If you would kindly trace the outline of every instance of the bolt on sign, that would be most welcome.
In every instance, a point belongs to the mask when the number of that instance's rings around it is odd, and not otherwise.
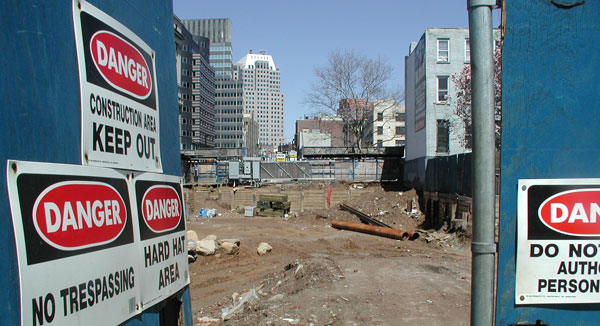
[[[155,63],[155,52],[139,37],[116,20],[85,1],[75,0],[73,4],[73,17],[79,72],[81,100],[81,121],[82,125],[81,152],[83,165],[117,168],[153,172],[161,172],[158,96]]]
[[[14,161],[8,161],[8,187],[15,237],[19,270],[21,317],[21,325],[118,325],[180,290],[189,284],[184,208],[180,177],[145,172],[136,176],[113,169],[72,165]]]
[[[518,197],[516,278],[515,301],[516,305],[600,303],[600,179],[525,179],[519,181]]]

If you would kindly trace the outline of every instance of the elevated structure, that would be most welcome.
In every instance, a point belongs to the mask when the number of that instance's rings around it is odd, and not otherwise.
[[[389,157],[402,158],[404,154],[404,149],[403,145],[398,147],[371,147],[363,148],[359,151],[355,151],[351,148],[345,147],[304,147],[299,155],[304,158],[332,158],[336,157],[341,158],[350,158],[373,157]]]

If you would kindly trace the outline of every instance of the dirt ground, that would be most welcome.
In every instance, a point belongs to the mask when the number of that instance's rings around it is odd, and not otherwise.
[[[202,208],[216,208],[219,215],[212,218],[197,218],[188,224],[188,230],[196,231],[200,239],[214,234],[219,239],[240,239],[240,251],[232,255],[217,251],[215,255],[198,257],[196,261],[190,263],[192,309],[195,325],[349,325],[468,325],[470,306],[470,253],[468,240],[442,231],[424,232],[416,241],[402,241],[349,231],[333,229],[330,224],[333,219],[359,222],[357,217],[334,206],[328,209],[298,213],[291,212],[288,217],[247,217],[219,206],[214,199],[214,193],[204,188],[186,189],[187,207],[193,216]],[[406,213],[406,199],[416,197],[415,192],[386,192],[378,185],[367,185],[372,191],[348,204],[394,227],[414,231],[425,221],[418,208]],[[266,242],[274,249],[265,255],[258,255],[257,248],[260,242]],[[337,187],[349,187],[337,183]]]

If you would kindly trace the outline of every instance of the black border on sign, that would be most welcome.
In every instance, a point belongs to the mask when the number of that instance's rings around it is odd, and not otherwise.
[[[129,200],[127,181],[123,179],[66,175],[50,175],[29,173],[19,174],[16,181],[21,213],[21,218],[23,225],[27,264],[31,265],[102,250],[132,243],[134,242],[131,208]],[[126,223],[123,231],[115,240],[103,245],[76,250],[62,250],[54,247],[47,243],[40,237],[35,228],[33,220],[33,207],[38,197],[44,190],[53,185],[64,181],[89,181],[105,183],[115,188],[122,198],[126,209]]]
[[[140,233],[140,237],[142,241],[151,239],[180,232],[185,231],[185,213],[182,193],[180,183],[175,183],[158,181],[140,180],[136,180],[135,183],[136,199],[136,203],[138,215],[138,222]],[[145,193],[149,188],[156,185],[168,186],[174,189],[179,197],[181,209],[181,216],[179,224],[173,230],[158,233],[153,231],[147,226],[143,216],[142,208],[142,200]]]
[[[153,62],[151,55],[138,46],[137,44],[115,29],[101,21],[83,10],[80,15],[85,63],[86,67],[86,78],[88,82],[128,98],[157,111],[156,94],[157,85],[155,84],[156,80],[154,77],[155,74]],[[119,90],[107,83],[98,71],[91,57],[89,46],[90,39],[96,32],[102,30],[109,31],[119,36],[128,42],[138,50],[143,56],[150,71],[150,76],[152,84],[152,89],[148,98],[142,100],[134,97]]]
[[[538,217],[538,211],[541,204],[550,197],[561,192],[572,190],[581,189],[600,188],[600,184],[598,185],[532,185],[527,190],[527,207],[528,221],[527,240],[596,240],[600,239],[600,236],[577,236],[567,235],[553,230],[547,227]]]

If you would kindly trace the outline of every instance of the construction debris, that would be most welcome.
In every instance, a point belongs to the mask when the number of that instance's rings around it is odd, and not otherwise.
[[[219,325],[221,322],[221,320],[216,318],[208,317],[200,317],[198,318],[197,319],[197,324],[196,322],[195,326],[208,326]]]
[[[232,305],[222,309],[222,313],[221,317],[223,321],[228,320],[236,313],[244,310],[244,305],[248,302],[257,301],[259,298],[257,294],[257,289],[252,289],[247,292],[243,293],[244,294],[234,296]]]
[[[444,245],[451,243],[456,240],[455,235],[456,234],[451,233],[447,233],[442,231],[430,230],[425,230],[419,229],[418,232],[423,235],[422,236],[424,240],[428,243],[436,243]]]
[[[419,234],[415,232],[408,231],[395,229],[386,227],[367,225],[359,223],[349,222],[335,220],[331,222],[332,227],[337,229],[348,230],[359,232],[386,237],[398,240],[414,240],[418,238]]]
[[[290,212],[291,203],[288,199],[288,195],[274,194],[259,194],[259,201],[257,201],[257,207],[258,211],[256,215],[261,216],[283,217]]]
[[[345,210],[359,217],[359,218],[363,223],[373,225],[384,227],[391,228],[390,226],[363,213],[356,209],[344,203],[340,204],[340,209]],[[386,215],[384,214],[379,214],[382,215]]]

